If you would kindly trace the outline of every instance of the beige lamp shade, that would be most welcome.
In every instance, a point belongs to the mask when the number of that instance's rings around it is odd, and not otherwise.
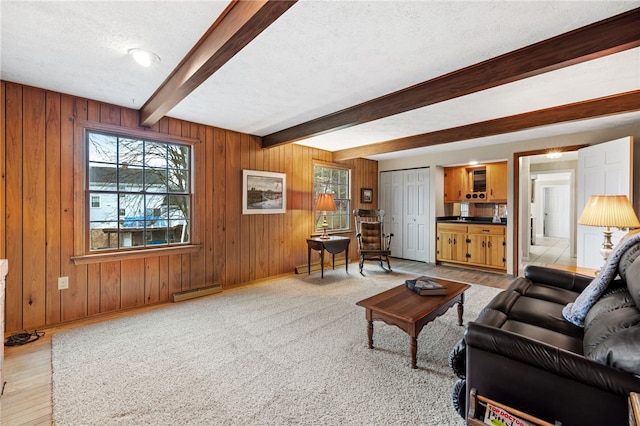
[[[318,196],[315,206],[316,211],[323,211],[323,224],[322,222],[323,233],[320,239],[328,239],[330,238],[327,233],[328,225],[326,211],[337,211],[336,203],[332,194],[323,193]]]
[[[640,228],[640,223],[629,200],[626,195],[592,195],[589,199],[578,221],[579,224],[590,226],[626,228]]]
[[[320,193],[316,202],[315,207],[316,211],[336,211],[337,209],[336,204],[334,198],[332,194],[322,193],[321,195]]]

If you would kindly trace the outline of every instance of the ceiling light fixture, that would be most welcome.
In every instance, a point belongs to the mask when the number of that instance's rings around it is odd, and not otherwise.
[[[128,54],[132,56],[137,63],[145,67],[149,67],[155,63],[160,62],[160,57],[156,54],[152,52],[142,49],[138,48],[128,49]]]
[[[551,159],[558,159],[562,157],[562,152],[560,151],[551,151],[546,154],[546,158]]]
[[[474,161],[470,161],[469,164],[470,165],[477,165],[478,163],[478,161],[472,160]]]

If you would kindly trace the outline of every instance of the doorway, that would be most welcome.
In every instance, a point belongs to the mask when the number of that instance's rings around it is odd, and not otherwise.
[[[576,243],[575,182],[577,170],[577,150],[562,152],[561,158],[548,158],[546,154],[537,152],[521,153],[517,158],[518,183],[513,187],[518,189],[516,201],[517,213],[513,215],[519,242],[514,244],[515,272],[521,273],[527,264],[559,263],[569,265],[576,265]]]

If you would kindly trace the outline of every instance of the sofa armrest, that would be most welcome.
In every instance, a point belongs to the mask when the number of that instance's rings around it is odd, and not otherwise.
[[[622,396],[628,396],[629,392],[640,390],[640,377],[635,376],[588,359],[581,355],[521,334],[504,330],[495,326],[476,322],[469,322],[465,331],[464,340],[468,347],[475,347],[546,371],[550,373],[613,393]],[[467,359],[467,369],[474,368],[472,359]],[[516,378],[518,372],[511,372]]]
[[[581,292],[594,278],[572,272],[540,266],[532,265],[528,265],[524,271],[524,277],[535,283],[539,283],[550,286],[553,286],[578,292]]]

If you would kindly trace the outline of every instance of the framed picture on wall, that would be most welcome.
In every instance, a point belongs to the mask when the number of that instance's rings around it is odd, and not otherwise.
[[[281,214],[286,212],[286,174],[282,173],[250,170],[243,170],[242,197],[242,214]]]
[[[373,190],[369,188],[362,188],[361,191],[361,203],[372,203],[373,199]]]

